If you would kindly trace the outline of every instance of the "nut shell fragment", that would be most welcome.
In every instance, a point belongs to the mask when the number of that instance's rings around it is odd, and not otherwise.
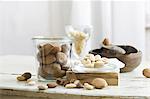
[[[84,88],[88,90],[90,90],[94,89],[94,86],[91,85],[87,83],[84,83]]]
[[[68,88],[76,88],[76,85],[72,83],[68,84],[66,84],[65,87]]]

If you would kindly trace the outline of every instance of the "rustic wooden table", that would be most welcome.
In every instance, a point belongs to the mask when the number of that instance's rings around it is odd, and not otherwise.
[[[150,98],[150,90],[149,92],[150,86],[150,79],[143,76],[142,73],[143,68],[149,66],[149,63],[144,62],[135,70],[129,73],[124,73],[120,74],[120,79],[119,86],[110,86],[106,88],[102,89],[87,90],[81,89],[67,89],[63,87],[59,86],[57,87],[52,89],[48,89],[43,91],[39,91],[36,86],[27,86],[24,82],[20,82],[16,81],[16,77],[15,73],[29,70],[30,71],[35,70],[30,68],[27,68],[30,66],[26,66],[26,68],[23,69],[19,67],[15,66],[13,63],[11,68],[10,64],[11,62],[10,60],[8,63],[2,64],[4,63],[2,62],[7,60],[7,58],[3,59],[3,61],[0,61],[0,99],[45,99],[111,99],[109,98],[118,99],[124,99],[128,98],[133,99],[146,99]],[[28,59],[31,61],[32,60],[31,56],[30,58],[26,59],[24,59],[24,62],[28,60]],[[15,69],[14,69],[13,65],[17,68]],[[18,72],[13,71],[11,70],[16,70]],[[25,65],[29,65],[28,63]],[[22,65],[21,62],[20,65]],[[32,78],[35,79],[35,77]]]

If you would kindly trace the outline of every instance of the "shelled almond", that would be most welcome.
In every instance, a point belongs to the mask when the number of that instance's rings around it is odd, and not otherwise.
[[[95,55],[95,56],[92,54],[87,54],[83,59],[82,61],[81,59],[81,62],[85,67],[90,68],[98,68],[102,67],[106,64],[108,63],[108,59],[104,57],[100,58],[102,57],[99,55]]]
[[[88,90],[90,90],[94,89],[94,86],[91,85],[87,83],[84,83],[84,88]]]

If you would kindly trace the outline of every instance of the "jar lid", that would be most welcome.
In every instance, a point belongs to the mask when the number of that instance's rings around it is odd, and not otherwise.
[[[51,37],[39,36],[35,36],[31,39],[34,40],[49,40],[56,41],[60,42],[58,41],[63,42],[72,42],[69,38],[64,36],[56,37]]]

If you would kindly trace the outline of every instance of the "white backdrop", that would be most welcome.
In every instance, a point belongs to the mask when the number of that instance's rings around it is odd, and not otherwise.
[[[118,44],[127,44],[132,45],[140,49],[144,52],[145,48],[145,7],[144,2],[140,1],[113,1],[115,2],[107,1],[89,1],[85,2],[85,1],[81,2],[77,1],[53,1],[45,2],[0,2],[0,54],[2,55],[11,54],[15,54],[32,55],[33,51],[33,45],[31,39],[33,36],[38,35],[50,36],[55,35],[65,35],[64,27],[68,24],[79,25],[84,25],[91,24],[94,28],[94,32],[91,37],[90,44],[92,48],[97,48],[102,38],[107,37],[111,39],[113,43]]]
[[[60,2],[62,3],[56,2],[0,2],[0,54],[20,54],[31,55],[33,50],[33,45],[31,38],[36,35],[50,36],[52,33],[56,35],[64,35],[64,24],[67,24],[70,17],[69,13],[71,9],[69,7],[71,4],[68,2]]]

